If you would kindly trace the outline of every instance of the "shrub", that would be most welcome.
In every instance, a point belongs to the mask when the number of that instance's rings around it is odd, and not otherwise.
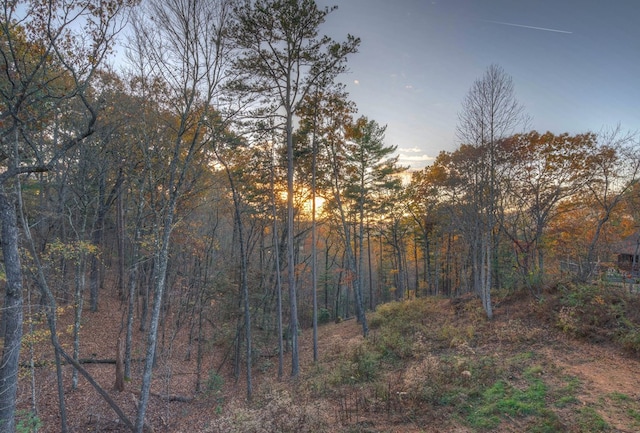
[[[329,310],[325,308],[320,308],[318,312],[318,323],[321,324],[325,324],[330,322],[331,320],[331,314]]]
[[[211,370],[208,377],[206,384],[206,391],[212,394],[217,394],[221,392],[223,388],[224,384],[224,378],[215,371]]]
[[[380,353],[383,358],[391,361],[399,359],[403,359],[411,357],[413,353],[413,340],[404,336],[396,329],[388,328],[384,328],[377,337],[374,342],[376,350]]]
[[[335,384],[352,384],[357,383],[372,382],[378,377],[380,370],[380,356],[366,344],[361,344],[355,348],[352,354],[338,364],[331,374],[330,381]]]
[[[376,379],[379,373],[380,365],[379,356],[367,348],[366,345],[361,345],[355,350],[353,357],[353,362],[355,366],[355,375],[358,382],[370,382]]]
[[[457,347],[467,345],[472,341],[476,333],[475,327],[472,325],[467,325],[464,327],[448,324],[444,324],[440,330],[440,339],[448,344],[449,347]]]
[[[640,298],[614,287],[600,287],[592,285],[561,286],[555,320],[557,327],[563,331],[572,335],[598,342],[615,340],[626,350],[634,354],[640,354]]]
[[[43,424],[39,417],[34,413],[28,410],[20,410],[16,412],[16,433],[27,433],[38,432],[43,426]]]
[[[320,433],[330,431],[329,426],[324,417],[332,413],[330,409],[320,404],[306,405],[295,402],[289,393],[285,391],[272,391],[263,398],[256,407],[242,408],[236,408],[233,412],[214,421],[206,433]]]
[[[207,381],[205,385],[205,390],[206,394],[214,399],[216,412],[221,412],[223,406],[224,400],[223,388],[224,386],[224,378],[218,374],[215,370],[211,370],[208,377]]]
[[[621,344],[625,350],[634,354],[640,354],[640,329],[634,327],[634,328],[629,330],[625,332],[621,332],[619,336],[617,337],[617,341]]]

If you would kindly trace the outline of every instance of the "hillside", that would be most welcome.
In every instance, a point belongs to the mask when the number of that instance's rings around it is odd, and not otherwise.
[[[609,431],[627,432],[640,431],[640,364],[636,355],[639,304],[635,297],[617,289],[558,287],[541,302],[521,293],[496,296],[496,319],[485,321],[480,303],[472,297],[453,299],[425,299],[384,305],[369,315],[372,330],[367,341],[362,340],[360,327],[354,320],[324,325],[319,330],[320,364],[312,364],[311,331],[305,331],[300,343],[302,372],[300,379],[277,381],[277,357],[260,356],[254,362],[255,390],[253,403],[246,403],[244,383],[235,381],[225,368],[208,379],[206,392],[195,395],[195,356],[188,359],[185,335],[165,336],[163,355],[159,358],[147,422],[157,432],[463,432],[486,431],[511,432],[586,432]],[[66,401],[71,431],[117,432],[126,430],[105,402],[82,377],[76,390],[71,389],[71,368],[65,365]],[[114,356],[121,315],[118,301],[112,300],[97,313],[86,313],[83,329],[83,357],[106,359]],[[37,404],[42,433],[59,431],[55,370],[50,364],[36,367]],[[125,393],[111,391],[114,381],[113,364],[85,364],[86,369],[134,419],[138,381],[127,383]],[[27,409],[30,383],[26,368],[20,383],[20,408]],[[220,365],[222,355],[214,347],[206,362],[208,372]],[[35,354],[38,361],[54,359],[47,351]]]

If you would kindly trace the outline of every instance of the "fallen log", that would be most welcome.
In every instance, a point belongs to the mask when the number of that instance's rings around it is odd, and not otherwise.
[[[116,364],[116,359],[108,359],[86,358],[81,358],[76,361],[80,364]],[[51,366],[55,365],[54,361],[50,360],[38,360],[40,361],[35,361],[33,367],[37,368]],[[23,368],[30,368],[31,366],[30,362],[22,362],[18,365]],[[134,359],[130,362],[143,362],[145,359]],[[62,362],[62,365],[69,365],[70,363],[66,362]]]
[[[181,402],[188,403],[192,401],[193,401],[194,397],[185,396],[170,394],[165,394],[153,393],[152,391],[151,395],[159,398],[164,401],[173,402]]]

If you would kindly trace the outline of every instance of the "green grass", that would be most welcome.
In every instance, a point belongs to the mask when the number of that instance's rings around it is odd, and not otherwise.
[[[587,433],[606,432],[611,430],[610,427],[596,410],[589,406],[585,406],[578,410],[576,421],[581,433]]]
[[[637,431],[640,426],[640,403],[634,398],[626,394],[618,392],[613,392],[606,395],[603,399],[606,403],[607,400],[611,402],[609,417],[612,419],[621,419],[625,416],[629,418],[627,428],[630,430]]]
[[[575,396],[576,392],[580,385],[580,380],[575,377],[568,376],[563,378],[565,385],[554,390],[553,392],[554,406],[558,408],[563,408],[574,404],[578,402],[578,400]]]
[[[489,429],[496,428],[505,416],[514,417],[525,417],[531,415],[538,415],[543,413],[546,403],[547,388],[541,379],[529,378],[527,388],[523,390],[519,389],[501,379],[495,383],[483,393],[477,407],[471,409],[466,419],[470,426],[477,429]]]

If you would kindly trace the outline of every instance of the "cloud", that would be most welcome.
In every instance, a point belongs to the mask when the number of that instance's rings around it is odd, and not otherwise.
[[[398,155],[400,165],[409,166],[410,171],[420,170],[427,166],[427,165],[435,160],[435,158],[425,154],[419,155],[407,155],[402,153]]]
[[[403,161],[414,162],[427,162],[435,160],[435,158],[427,155],[426,154],[410,156],[411,155],[406,155],[401,153],[400,155],[399,153],[399,159]]]
[[[403,152],[405,152],[418,153],[422,151],[421,149],[416,147],[411,147],[413,148],[399,148],[398,151]]]

